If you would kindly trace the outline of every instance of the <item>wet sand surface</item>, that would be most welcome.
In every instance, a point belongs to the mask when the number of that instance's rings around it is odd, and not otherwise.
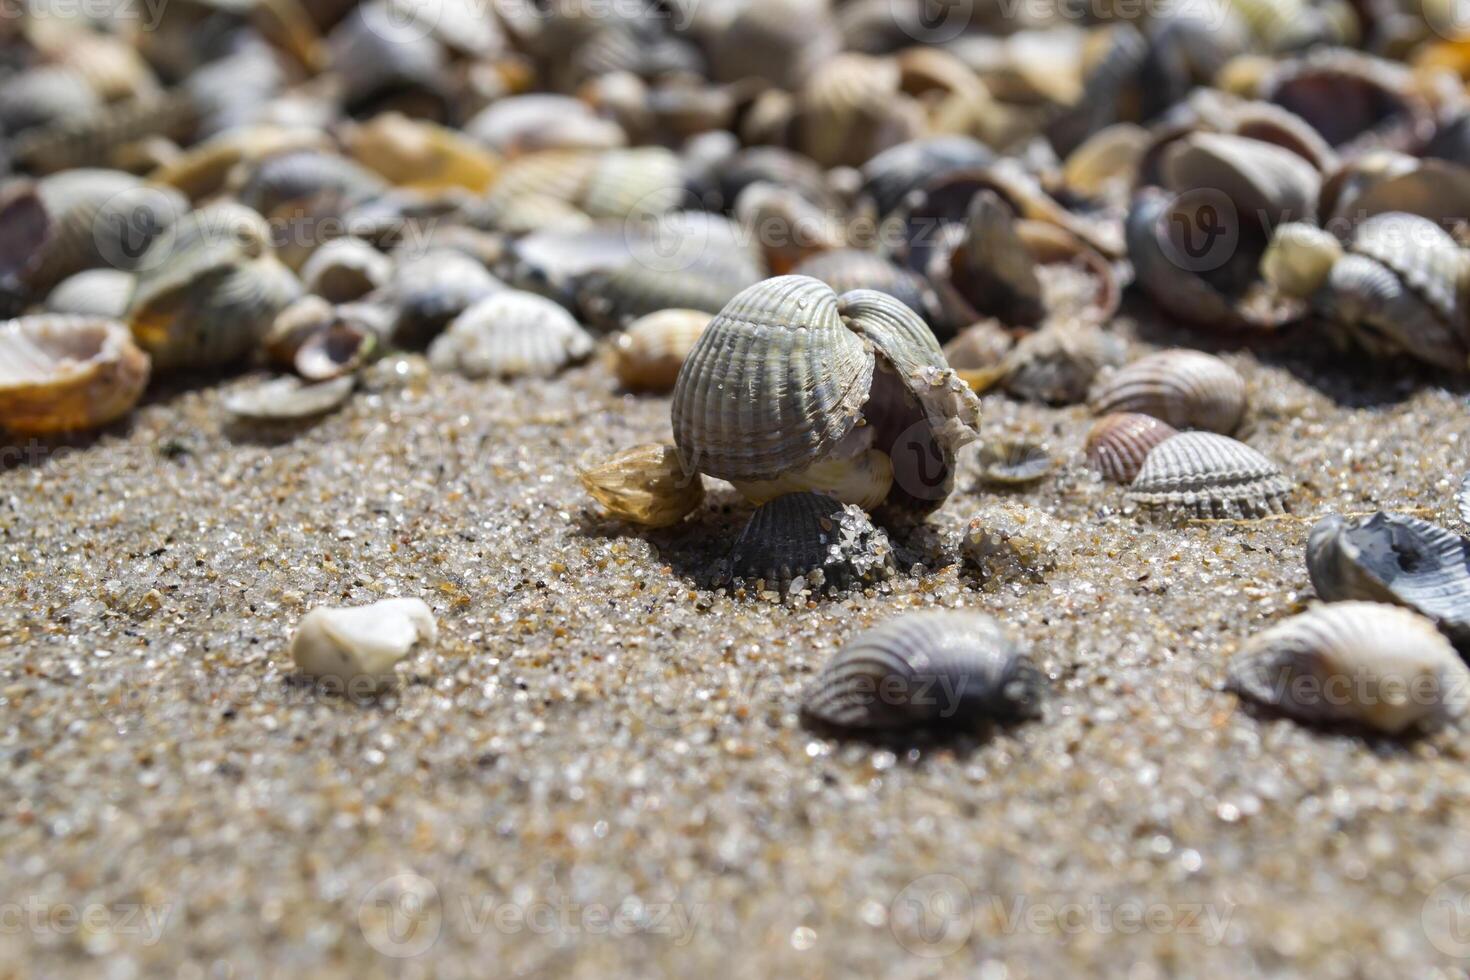
[[[44,976],[898,976],[1462,976],[1470,959],[1470,734],[1454,730],[1409,740],[1310,728],[1244,706],[1223,689],[1224,663],[1242,640],[1314,599],[1301,553],[1314,515],[1414,508],[1449,525],[1470,442],[1465,394],[1408,366],[1309,356],[1226,350],[1248,381],[1252,405],[1244,437],[1299,480],[1292,519],[1176,526],[1141,519],[1081,464],[1089,413],[985,397],[984,437],[1040,437],[1061,462],[1042,484],[1007,494],[981,486],[974,446],[963,451],[958,491],[923,530],[892,535],[907,566],[887,584],[836,598],[729,593],[707,585],[750,509],[722,484],[699,514],[672,531],[640,532],[599,516],[574,477],[578,457],[669,438],[668,399],[625,396],[597,362],[550,382],[501,385],[426,374],[420,360],[385,361],[346,409],[303,431],[259,433],[226,425],[214,382],[162,392],[122,427],[83,445],[20,447],[0,471],[0,828],[6,883],[0,974]],[[894,614],[928,606],[990,611],[1030,644],[1055,689],[1042,720],[967,736],[841,741],[801,727],[800,691],[849,636]],[[435,608],[442,639],[401,664],[398,690],[367,704],[324,693],[293,678],[286,638],[306,609],[413,594]],[[982,583],[958,561],[955,539],[970,519],[1020,504],[1047,512],[1067,529],[1067,559],[1040,582]],[[1168,337],[1120,323],[1136,355]]]

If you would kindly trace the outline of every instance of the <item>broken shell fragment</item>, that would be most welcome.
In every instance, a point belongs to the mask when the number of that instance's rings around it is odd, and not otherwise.
[[[1097,421],[1089,434],[1086,446],[1086,454],[1089,465],[1107,480],[1124,485],[1131,484],[1137,476],[1149,452],[1157,445],[1177,434],[1177,430],[1156,417],[1139,413],[1115,413],[1104,416]]]
[[[901,616],[860,634],[848,643],[821,672],[803,697],[802,712],[808,723],[855,730],[875,730],[938,726],[972,728],[988,722],[1030,718],[1039,715],[1047,681],[1025,650],[989,615],[959,611],[924,611]]]
[[[1470,697],[1470,672],[1447,640],[1424,618],[1400,607],[1368,602],[1343,602],[1321,606],[1282,622],[1250,640],[1230,662],[1229,684],[1238,693],[1307,723],[1359,723],[1390,734],[1399,734],[1413,727],[1431,727],[1463,715]]]
[[[150,360],[134,343],[127,329],[117,321],[98,317],[42,314],[0,322],[0,427],[19,434],[38,435],[97,428],[122,417],[136,405],[149,382]]]
[[[1435,623],[1455,644],[1470,646],[1470,540],[1430,522],[1405,515],[1380,512],[1369,517],[1349,520],[1335,514],[1324,518],[1311,530],[1306,552],[1308,570],[1317,593],[1326,601],[1361,600],[1390,603],[1412,609]]]
[[[1014,487],[1025,486],[1045,478],[1055,466],[1055,460],[1044,445],[1024,440],[992,440],[984,445],[980,454],[981,475],[984,480],[993,485]]]
[[[1276,464],[1253,448],[1228,437],[1208,432],[1184,432],[1169,438],[1151,450],[1128,492],[1128,499],[1149,509],[1179,513],[1201,518],[1252,518],[1284,512],[1293,486]]]
[[[1102,383],[1091,401],[1095,414],[1127,412],[1151,415],[1178,428],[1197,428],[1225,434],[1235,431],[1243,418],[1246,406],[1245,381],[1234,368],[1219,358],[1199,351],[1176,349],[1150,354],[1122,368]]]
[[[713,318],[711,313],[695,310],[669,309],[647,315],[635,321],[618,337],[613,346],[616,373],[619,380],[628,390],[664,393],[672,390],[685,360],[703,332]]]
[[[704,486],[699,473],[684,470],[674,446],[648,444],[634,447],[604,460],[579,467],[578,477],[584,488],[615,518],[648,527],[665,527],[676,524],[700,506],[704,498]]]
[[[437,370],[455,370],[471,378],[551,377],[569,364],[585,358],[593,349],[594,341],[564,308],[552,301],[532,293],[507,289],[486,297],[457,316],[446,331],[428,348],[429,363]]]
[[[259,423],[291,423],[319,417],[335,410],[345,403],[356,385],[353,377],[341,377],[318,383],[310,383],[294,376],[285,376],[260,383],[251,383],[224,394],[221,400],[224,409],[237,421]]]
[[[891,574],[893,563],[892,549],[886,533],[874,526],[865,511],[824,494],[801,492],[780,496],[758,507],[734,544],[730,561],[731,574],[737,579],[763,584],[767,588],[805,590],[843,589],[880,580]]]
[[[431,646],[437,642],[438,632],[433,613],[427,604],[415,597],[380,601],[366,606],[313,609],[302,618],[291,641],[291,654],[297,668],[305,675],[330,680],[346,686],[346,693],[373,693],[393,685],[393,667],[421,643]]]
[[[1119,337],[1086,320],[1060,320],[1022,338],[1004,361],[1005,390],[1014,397],[1050,405],[1069,405],[1084,401],[1101,371],[1121,364],[1126,354],[1126,346]]]

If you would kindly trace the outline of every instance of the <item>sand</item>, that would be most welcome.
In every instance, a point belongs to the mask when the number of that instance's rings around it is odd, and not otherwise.
[[[980,486],[976,448],[965,450],[958,491],[924,531],[894,538],[912,564],[886,585],[837,599],[726,594],[703,586],[750,511],[727,487],[683,527],[648,534],[599,517],[573,477],[577,458],[669,436],[668,399],[622,395],[598,362],[551,381],[505,385],[427,374],[420,358],[384,362],[347,408],[302,431],[259,434],[225,424],[217,382],[165,387],[124,426],[76,444],[15,446],[0,473],[0,762],[3,766],[0,974],[43,976],[836,976],[1404,976],[1463,975],[1470,957],[1470,746],[1463,730],[1404,740],[1308,728],[1239,704],[1222,686],[1224,662],[1243,639],[1313,600],[1301,551],[1314,514],[1414,508],[1450,524],[1470,431],[1464,392],[1404,364],[1348,362],[1306,340],[1292,350],[1225,351],[1248,379],[1253,407],[1244,438],[1297,476],[1296,519],[1177,527],[1142,520],[1080,464],[1088,413],[986,398],[985,435],[1042,438],[1061,462],[1042,484],[1005,494]],[[1030,644],[1055,689],[1042,720],[971,736],[846,742],[806,731],[796,717],[801,690],[849,635],[904,610],[958,606],[992,612]],[[294,680],[285,642],[310,607],[413,595],[435,608],[442,641],[404,662],[397,691],[361,704]],[[1019,504],[1045,511],[1067,530],[1070,557],[1042,580],[983,585],[958,564],[954,541],[971,518]],[[1135,356],[1171,335],[1121,322]]]

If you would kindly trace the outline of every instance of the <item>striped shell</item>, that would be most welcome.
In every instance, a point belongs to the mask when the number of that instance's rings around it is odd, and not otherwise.
[[[149,380],[150,360],[133,342],[125,326],[114,320],[96,317],[41,314],[0,322],[0,427],[16,433],[40,435],[101,427],[128,413],[140,399]]]
[[[1255,449],[1228,437],[1208,432],[1184,432],[1169,438],[1151,450],[1126,496],[1146,508],[1177,512],[1203,518],[1249,518],[1284,512],[1293,484],[1274,463]]]
[[[932,290],[923,278],[876,253],[858,249],[841,248],[814,255],[799,264],[791,274],[809,276],[825,283],[839,294],[856,289],[873,289],[893,296],[920,316],[931,317],[934,300]]]
[[[894,559],[888,537],[881,529],[875,528],[865,511],[824,494],[801,492],[779,496],[756,509],[734,545],[729,563],[733,578],[764,583],[766,588],[808,587],[817,592],[825,588],[843,589],[888,577]]]
[[[683,469],[674,446],[648,444],[633,447],[604,460],[600,460],[578,467],[578,477],[584,488],[615,518],[648,527],[665,527],[677,524],[704,501],[704,488],[700,475]]]
[[[1095,414],[1127,412],[1151,415],[1177,428],[1197,428],[1225,434],[1235,431],[1243,418],[1246,406],[1245,381],[1234,368],[1215,356],[1193,350],[1173,349],[1150,354],[1122,368],[1101,384],[1091,400]]]
[[[671,210],[683,202],[683,172],[679,158],[665,148],[643,147],[632,149],[612,150],[602,154],[591,171],[577,203],[593,219],[619,220]]]
[[[764,281],[739,293],[710,324],[684,365],[674,391],[672,415],[675,439],[686,465],[731,482],[757,504],[786,492],[806,489],[832,492],[847,502],[870,508],[884,502],[925,513],[943,502],[953,485],[955,451],[974,438],[980,407],[972,392],[954,376],[931,332],[913,312],[888,295],[859,289],[840,298],[826,285],[808,277],[786,276]]]
[[[134,276],[127,272],[114,269],[93,269],[74,274],[61,282],[47,295],[44,306],[49,313],[83,315],[115,319],[123,317],[134,288]]]
[[[312,252],[300,270],[302,281],[308,291],[334,303],[346,302],[357,299],[389,283],[393,273],[393,261],[366,241],[351,236],[327,241]]]
[[[466,122],[464,130],[467,135],[506,157],[540,150],[573,149],[609,149],[624,146],[628,137],[616,123],[598,117],[586,103],[579,99],[563,95],[538,93],[514,96],[497,101]]]
[[[594,346],[593,340],[561,306],[546,298],[516,290],[504,290],[489,296],[460,313],[428,351],[430,364],[438,370],[456,370],[471,378],[551,377],[570,363],[586,357]]]
[[[620,382],[629,390],[664,393],[672,390],[684,362],[700,336],[713,318],[712,314],[700,310],[668,309],[647,315],[635,321],[617,339],[614,345],[615,371]]]
[[[1136,413],[1113,413],[1100,418],[1094,425],[1087,439],[1086,456],[1091,467],[1107,480],[1124,485],[1131,484],[1137,476],[1149,452],[1157,445],[1177,434],[1177,429],[1152,416]]]
[[[1470,672],[1447,640],[1424,618],[1402,608],[1370,602],[1344,602],[1320,606],[1278,624],[1250,640],[1230,661],[1229,685],[1239,693],[1309,724],[1358,723],[1394,735],[1415,727],[1431,727],[1464,714],[1470,695]]]
[[[1046,677],[1033,663],[1028,653],[989,615],[959,611],[923,611],[897,617],[856,636],[824,668],[804,695],[801,712],[808,723],[845,729],[874,730],[938,726],[972,728],[994,721],[1038,717],[1047,686]]]
[[[1350,520],[1334,514],[1323,519],[1312,529],[1306,550],[1307,564],[1316,592],[1326,601],[1368,600],[1406,606],[1431,620],[1457,644],[1470,644],[1470,540],[1427,521],[1404,515],[1380,512],[1369,517]]]
[[[900,73],[897,61],[853,52],[844,52],[824,61],[812,74],[797,96],[794,147],[823,166],[860,166],[877,153],[917,136],[923,124],[918,104],[900,90]]]
[[[1045,445],[1025,440],[1002,439],[989,441],[981,448],[980,457],[981,477],[987,483],[998,486],[1015,487],[1024,486],[1044,479],[1056,465],[1054,458]]]

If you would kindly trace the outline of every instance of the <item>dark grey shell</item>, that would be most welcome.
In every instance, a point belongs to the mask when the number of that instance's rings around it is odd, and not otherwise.
[[[865,511],[824,494],[803,492],[782,495],[757,508],[735,543],[729,563],[732,577],[751,582],[763,581],[766,587],[784,589],[799,578],[813,591],[848,588],[884,579],[893,571],[892,549],[886,533],[873,525]]]
[[[931,288],[920,276],[875,253],[859,249],[844,248],[820,253],[805,260],[793,270],[793,274],[806,275],[825,282],[839,294],[858,289],[871,289],[890,294],[919,315],[928,318],[932,317],[934,299]]]
[[[926,611],[899,616],[853,638],[820,673],[803,697],[802,712],[808,723],[857,730],[874,730],[940,726],[972,728],[987,722],[1038,717],[1048,683],[1027,652],[989,615],[962,611]]]
[[[860,170],[864,179],[859,197],[869,202],[879,218],[895,211],[910,193],[917,191],[943,174],[972,170],[988,166],[994,161],[994,154],[988,147],[969,137],[954,135],[946,135],[912,140],[885,150],[866,162]]]
[[[121,104],[111,105],[27,131],[16,140],[13,153],[16,161],[34,173],[51,173],[76,167],[107,166],[113,163],[113,154],[122,147],[153,136],[185,138],[192,132],[197,112],[190,100],[174,94],[137,99]]]
[[[256,164],[237,192],[237,200],[268,216],[287,205],[332,200],[347,206],[367,199],[386,190],[388,185],[381,177],[354,161],[332,153],[311,149],[285,151],[268,157]]]
[[[1366,518],[1349,520],[1335,514],[1324,518],[1311,530],[1306,553],[1309,573],[1319,596],[1328,601],[1365,600],[1392,603],[1413,609],[1431,620],[1458,645],[1470,644],[1470,540],[1430,522],[1405,515],[1380,512]]]
[[[1128,492],[1129,499],[1147,508],[1207,518],[1249,518],[1284,512],[1293,484],[1271,460],[1252,448],[1228,437],[1208,432],[1184,432],[1162,442],[1150,452]]]

